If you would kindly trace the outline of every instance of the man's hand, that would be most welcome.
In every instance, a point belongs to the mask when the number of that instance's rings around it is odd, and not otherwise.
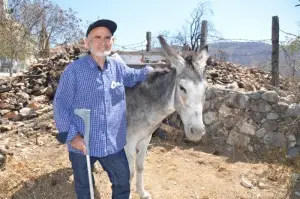
[[[170,69],[168,68],[154,68],[153,72],[162,72],[160,73],[166,72],[170,72]]]
[[[84,140],[79,134],[75,136],[76,137],[72,139],[70,143],[72,147],[83,152],[85,156],[87,152],[86,149],[86,147],[84,141]]]
[[[145,68],[150,72],[148,73],[162,72],[160,73],[166,72],[170,72],[170,69],[168,68],[162,68],[156,67],[158,68],[153,68],[152,66],[148,65],[147,64]]]

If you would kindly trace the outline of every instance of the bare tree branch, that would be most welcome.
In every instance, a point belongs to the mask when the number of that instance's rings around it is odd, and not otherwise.
[[[33,55],[39,54],[39,52],[44,52],[39,55],[48,56],[50,43],[54,44],[57,43],[64,43],[77,41],[83,37],[83,31],[81,30],[79,25],[81,21],[80,19],[76,17],[76,13],[70,9],[66,10],[61,9],[58,5],[52,3],[51,0],[10,0],[9,6],[4,16],[0,18],[0,56],[6,56],[13,60],[18,59],[25,59],[29,51]],[[12,71],[12,66],[10,72]]]
[[[191,50],[196,51],[200,48],[201,27],[203,18],[207,15],[209,14],[213,14],[212,10],[210,9],[209,8],[209,2],[199,2],[197,6],[192,12],[190,21],[187,21],[186,25],[182,28],[182,30],[177,32],[174,37],[174,38],[171,43],[174,43],[179,44],[183,46],[187,44],[189,44],[191,48]]]

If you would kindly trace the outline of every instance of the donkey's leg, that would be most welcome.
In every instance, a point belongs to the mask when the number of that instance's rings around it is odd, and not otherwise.
[[[136,148],[136,143],[134,142],[128,142],[124,148],[125,148],[125,152],[127,157],[130,171],[130,182],[131,182],[134,176],[134,160]]]
[[[151,199],[151,195],[144,189],[143,172],[144,168],[144,161],[146,156],[147,150],[148,145],[151,139],[152,135],[150,133],[150,135],[139,142],[138,142],[137,146],[137,150],[136,163],[136,188],[138,193],[142,199]]]
[[[130,185],[134,176],[134,158],[136,146],[136,142],[131,142],[133,141],[129,142],[124,146],[126,147],[124,147],[128,162],[130,171]],[[131,199],[131,193],[129,198],[130,199]]]

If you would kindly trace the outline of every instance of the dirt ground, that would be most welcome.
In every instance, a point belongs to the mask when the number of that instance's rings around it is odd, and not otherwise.
[[[145,165],[145,184],[146,188],[152,195],[153,199],[253,199],[257,198],[268,199],[297,198],[292,189],[291,177],[292,173],[291,169],[284,166],[268,164],[261,162],[253,162],[249,160],[241,154],[237,155],[228,156],[221,153],[217,153],[208,145],[201,142],[197,144],[183,142],[179,145],[154,137],[150,144]],[[0,140],[10,139],[9,149],[14,152],[14,155],[8,157],[6,167],[0,171],[0,198],[4,199],[10,198],[17,199],[75,199],[73,178],[67,151],[65,145],[59,145],[51,133],[41,133],[38,137],[34,136],[25,136],[19,133],[12,133],[0,134]],[[97,162],[94,172],[97,187],[96,194],[103,199],[107,199],[111,198],[111,185],[106,174]],[[135,199],[139,198],[135,191],[135,181],[132,184],[132,198]],[[250,181],[253,188],[247,188],[241,184],[246,181]]]

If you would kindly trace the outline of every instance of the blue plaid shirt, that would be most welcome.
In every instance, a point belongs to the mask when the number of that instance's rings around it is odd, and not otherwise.
[[[54,98],[54,117],[57,128],[59,132],[67,132],[67,142],[69,151],[80,153],[82,152],[75,149],[70,146],[70,141],[79,133],[84,136],[84,123],[82,119],[74,113],[74,109],[79,108],[91,109],[91,119],[89,147],[91,156],[102,157],[115,153],[121,150],[126,143],[126,103],[124,86],[132,87],[137,83],[145,80],[149,71],[146,67],[142,69],[133,69],[118,61],[112,58],[107,58],[103,70],[99,70],[96,62],[89,54],[69,64],[62,74]]]

